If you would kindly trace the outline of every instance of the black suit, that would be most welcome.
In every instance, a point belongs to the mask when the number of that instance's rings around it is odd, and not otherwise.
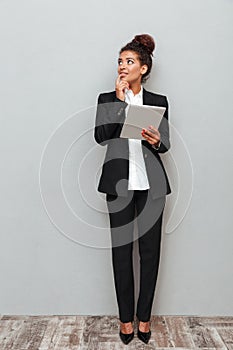
[[[123,323],[133,321],[134,315],[134,284],[132,258],[134,221],[137,217],[140,260],[140,289],[136,313],[139,320],[146,322],[150,319],[152,305],[159,266],[162,219],[166,196],[171,190],[166,172],[158,153],[165,153],[170,147],[168,117],[168,104],[167,97],[149,92],[143,89],[143,104],[167,107],[159,127],[161,142],[159,149],[154,149],[146,140],[142,140],[142,147],[150,189],[148,190],[128,190],[129,162],[129,153],[128,140],[119,137],[125,117],[125,110],[127,103],[117,98],[115,91],[99,95],[96,115],[95,132],[94,136],[97,143],[108,146],[99,183],[98,190],[105,193],[108,207],[111,229],[113,271],[120,318]]]
[[[125,110],[127,103],[118,99],[114,91],[107,93],[99,94],[96,118],[95,133],[95,139],[98,144],[108,146],[98,189],[101,192],[123,196],[127,196],[128,182],[127,184],[128,176],[129,163],[128,159],[129,155],[128,140],[123,138],[119,138],[122,127],[125,117]],[[166,111],[159,127],[161,138],[161,144],[158,150],[153,149],[151,145],[146,140],[142,140],[142,146],[147,173],[150,186],[150,191],[153,198],[158,198],[164,195],[171,193],[171,190],[167,175],[161,160],[159,153],[165,153],[170,147],[168,117],[168,104],[166,96],[156,94],[146,91],[143,87],[143,104],[166,107]]]

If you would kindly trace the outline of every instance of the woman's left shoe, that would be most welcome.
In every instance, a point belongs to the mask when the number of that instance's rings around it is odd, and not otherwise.
[[[149,342],[151,335],[151,331],[150,328],[148,332],[143,332],[139,330],[139,324],[138,326],[137,335],[140,340],[146,344]],[[144,323],[145,330],[148,329],[149,323],[150,322],[141,322]],[[140,324],[140,321],[139,322]]]
[[[134,336],[134,332],[133,332],[129,334],[122,333],[120,330],[119,334],[120,338],[121,339],[123,343],[127,345],[128,344],[133,340]]]
[[[149,329],[149,332],[142,332],[138,329],[137,335],[140,340],[146,344],[149,342],[151,336],[151,332]]]

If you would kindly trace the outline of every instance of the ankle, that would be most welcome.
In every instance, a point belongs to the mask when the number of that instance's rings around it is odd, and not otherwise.
[[[139,331],[146,333],[150,331],[150,321],[145,322],[141,321],[139,321],[139,328],[138,326]]]
[[[120,329],[123,334],[130,334],[134,331],[132,322],[130,322],[124,323],[120,321]]]

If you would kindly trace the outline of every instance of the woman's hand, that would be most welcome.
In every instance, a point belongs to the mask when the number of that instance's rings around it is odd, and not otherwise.
[[[141,132],[141,135],[152,145],[158,146],[157,145],[159,144],[160,140],[160,135],[159,131],[155,127],[151,126],[150,125],[148,129],[143,128]]]
[[[121,74],[120,74],[117,79],[116,82],[116,87],[115,85],[116,93],[117,98],[118,98],[123,101],[125,100],[125,90],[126,88],[129,89],[129,84],[126,80],[122,79],[121,81]]]

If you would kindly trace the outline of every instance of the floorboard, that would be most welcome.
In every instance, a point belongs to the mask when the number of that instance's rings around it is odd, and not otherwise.
[[[115,316],[60,316],[56,315],[52,316],[0,315],[0,350],[119,350],[123,349],[132,350],[147,350],[158,349],[162,350],[175,349],[229,350],[233,350],[233,317],[226,317],[218,316],[214,317],[198,316],[152,316],[151,321],[151,327],[152,335],[149,343],[146,345],[139,340],[136,335],[137,325],[137,319],[134,323],[135,331],[135,337],[129,345],[125,346],[121,341],[119,337],[119,319]]]

